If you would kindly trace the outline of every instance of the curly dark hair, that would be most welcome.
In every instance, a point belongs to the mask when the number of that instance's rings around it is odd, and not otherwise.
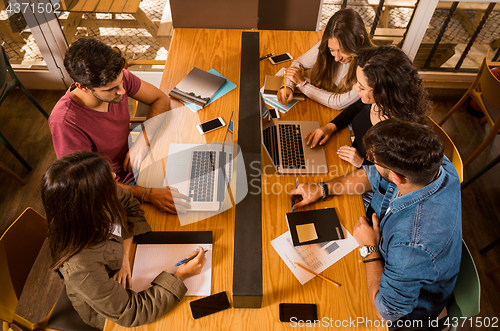
[[[330,18],[325,28],[319,48],[317,59],[311,71],[311,83],[315,86],[328,91],[336,93],[345,93],[352,90],[353,86],[356,82],[356,55],[361,48],[373,46],[366,29],[362,18],[354,9],[346,8],[338,11]],[[336,86],[335,81],[340,65],[331,54],[328,47],[328,40],[332,38],[336,38],[340,45],[342,52],[353,56],[348,72],[341,86]]]
[[[426,185],[430,183],[436,175],[443,159],[444,145],[442,141],[439,137],[429,126],[413,122],[404,121],[396,118],[391,118],[380,122],[368,130],[363,139],[363,143],[367,150],[367,156],[377,164],[394,172],[405,176],[411,184]]]
[[[383,115],[389,118],[395,117],[404,120],[423,124],[427,123],[432,107],[428,94],[422,85],[422,81],[416,68],[406,54],[401,50],[393,46],[382,46],[378,47],[366,48],[359,51],[358,56],[357,63],[367,78],[369,87],[373,88],[373,94],[376,104]]]
[[[95,39],[88,37],[83,37],[72,43],[65,55],[64,64],[67,71],[73,80],[88,88],[102,87],[116,80],[118,76],[121,72],[124,66],[124,59],[109,46]]]

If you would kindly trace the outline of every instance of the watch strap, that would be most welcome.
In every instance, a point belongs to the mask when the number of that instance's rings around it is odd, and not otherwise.
[[[322,196],[323,200],[326,200],[326,198],[329,194],[329,192],[328,185],[324,182],[319,182],[318,184],[321,188],[322,192]]]

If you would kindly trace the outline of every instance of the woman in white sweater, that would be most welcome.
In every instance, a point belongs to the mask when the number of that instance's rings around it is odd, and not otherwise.
[[[278,94],[278,100],[284,105],[291,101],[293,91],[296,87],[309,98],[330,108],[337,109],[343,109],[357,101],[359,98],[358,94],[353,88],[356,81],[356,56],[359,50],[363,48],[373,46],[360,15],[352,9],[347,8],[338,11],[331,17],[327,24],[321,41],[300,57],[293,61],[290,67],[286,70],[287,80],[287,100],[285,100],[285,89],[281,89]],[[312,69],[310,79],[303,76],[306,69]]]

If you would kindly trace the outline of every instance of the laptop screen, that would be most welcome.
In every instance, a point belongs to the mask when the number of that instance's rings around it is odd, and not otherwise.
[[[276,139],[277,138],[276,131],[276,126],[273,125],[269,127],[264,131],[264,128],[270,123],[274,123],[270,116],[267,106],[261,94],[260,96],[260,100],[261,122],[261,142],[273,165],[276,170],[276,166],[279,162],[279,158],[277,154],[278,151]]]

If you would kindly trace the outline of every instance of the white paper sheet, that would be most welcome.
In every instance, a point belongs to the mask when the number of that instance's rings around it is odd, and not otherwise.
[[[295,262],[300,263],[316,273],[320,273],[329,267],[359,246],[357,242],[351,234],[343,227],[344,234],[346,235],[346,239],[327,242],[317,244],[305,245],[294,247],[291,236],[289,231],[271,241],[272,245],[288,267],[299,281],[302,285],[316,276],[296,265]]]
[[[189,278],[183,281],[188,289],[186,296],[207,296],[211,295],[211,276],[212,272],[211,268],[212,260],[212,244],[141,244],[137,246],[132,275],[132,290],[139,292],[151,287],[151,283],[163,270],[173,274],[177,268],[174,265],[188,256],[200,246],[207,250],[205,256],[207,260],[200,274]]]

